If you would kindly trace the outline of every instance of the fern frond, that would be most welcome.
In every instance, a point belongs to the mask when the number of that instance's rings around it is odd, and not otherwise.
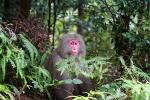
[[[3,58],[2,58],[0,63],[1,67],[1,71],[2,71],[1,75],[3,76],[1,76],[3,81],[5,79],[6,71],[5,73],[6,69],[6,65],[7,61],[6,59],[7,59],[4,55]]]
[[[23,42],[25,48],[28,50],[32,64],[35,62],[35,58],[37,58],[38,54],[38,52],[35,46],[21,34],[19,34],[20,37],[22,42]]]
[[[50,49],[46,50],[44,54],[42,56],[40,61],[40,65],[43,65],[45,61],[50,54],[50,50],[48,50]]]

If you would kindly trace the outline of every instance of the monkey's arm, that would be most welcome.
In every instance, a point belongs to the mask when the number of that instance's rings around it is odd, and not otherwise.
[[[59,80],[59,81],[71,78],[67,73],[68,72],[64,72],[61,76],[61,72],[58,71],[56,65],[56,63],[62,60],[63,58],[60,57],[56,50],[55,50],[49,58],[47,62],[46,61],[46,66],[45,66],[51,74],[53,79]],[[56,99],[57,100],[64,100],[64,98],[65,98],[72,95],[72,93],[74,89],[74,88],[73,84],[64,84],[54,87],[52,93],[53,91],[53,95]]]

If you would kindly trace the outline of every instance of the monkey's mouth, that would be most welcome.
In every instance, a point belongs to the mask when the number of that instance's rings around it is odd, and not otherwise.
[[[73,50],[72,53],[73,56],[75,56],[79,53],[78,52],[77,50]]]

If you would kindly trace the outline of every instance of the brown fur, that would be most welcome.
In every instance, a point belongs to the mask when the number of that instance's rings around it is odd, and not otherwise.
[[[73,32],[69,32],[71,33],[64,34],[60,40],[59,43],[58,48],[55,49],[52,54],[48,59],[46,62],[45,66],[51,74],[53,79],[62,80],[68,79],[72,78],[67,74],[69,73],[65,72],[61,75],[60,76],[60,72],[56,70],[56,63],[62,60],[63,59],[67,58],[66,57],[71,55],[71,51],[67,44],[67,41],[70,39],[77,39],[80,43],[79,51],[77,56],[85,57],[86,53],[86,49],[85,44],[81,35],[78,34]],[[78,78],[83,81],[83,84],[82,84],[78,86],[74,85],[75,84],[71,84],[67,85],[69,84],[62,85],[53,89],[53,94],[55,99],[58,100],[64,100],[65,97],[73,95],[73,93],[74,91],[79,92],[79,93],[84,91],[85,92],[89,91],[91,89],[92,85],[91,81],[88,79],[82,76]]]

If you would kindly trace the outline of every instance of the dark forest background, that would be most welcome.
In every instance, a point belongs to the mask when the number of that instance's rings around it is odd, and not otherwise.
[[[49,89],[56,85],[58,83],[51,79],[50,73],[44,69],[43,64],[48,55],[51,54],[53,48],[56,48],[58,43],[59,37],[66,32],[74,31],[83,35],[87,48],[86,63],[90,63],[88,67],[93,67],[96,69],[91,73],[86,73],[86,75],[91,77],[95,85],[95,90],[88,93],[88,96],[76,96],[72,99],[79,100],[88,100],[88,98],[93,98],[93,100],[150,100],[150,0],[0,0],[0,99],[5,100],[51,100]]]

